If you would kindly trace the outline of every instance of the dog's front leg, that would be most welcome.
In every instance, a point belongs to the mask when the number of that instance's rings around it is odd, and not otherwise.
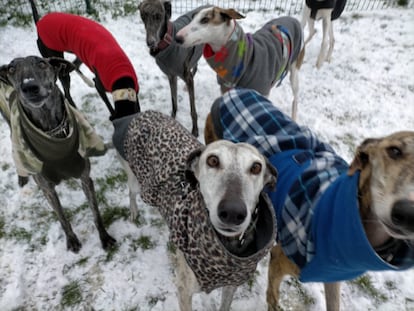
[[[176,117],[177,109],[177,76],[172,75],[168,75],[168,79],[170,88],[171,95],[172,107],[171,117],[174,118]]]
[[[64,214],[64,212],[57,194],[55,190],[55,185],[51,182],[45,179],[42,175],[38,174],[33,176],[34,180],[41,189],[45,196],[48,202],[55,212],[62,227],[65,233],[66,237],[67,245],[67,249],[76,253],[80,250],[81,244],[76,235],[73,231],[71,225]]]
[[[237,288],[238,287],[232,286],[226,286],[222,288],[222,290],[221,303],[219,311],[228,311],[230,310],[231,302],[232,304],[234,294]]]
[[[179,306],[181,311],[192,311],[192,298],[193,294],[199,291],[199,286],[195,276],[193,272],[190,267],[189,267],[183,254],[180,250],[176,249],[174,254],[175,260],[175,280],[178,293]]]
[[[95,225],[98,230],[103,249],[107,249],[115,244],[116,240],[110,236],[107,232],[105,228],[99,211],[93,182],[90,176],[90,163],[87,159],[85,169],[82,173],[81,178],[82,187],[83,191],[88,199],[89,205],[93,213]]]
[[[327,311],[339,311],[340,309],[340,282],[335,282],[331,283],[324,283],[325,294],[326,304]]]

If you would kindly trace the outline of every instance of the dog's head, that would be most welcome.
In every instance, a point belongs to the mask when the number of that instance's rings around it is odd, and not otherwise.
[[[177,33],[175,38],[177,42],[181,44],[185,47],[189,47],[201,44],[208,44],[219,47],[226,43],[229,38],[229,34],[233,31],[234,28],[231,24],[231,20],[244,18],[244,16],[233,9],[225,9],[217,7],[209,7],[199,11],[193,18],[191,22],[180,30]]]
[[[7,65],[0,66],[0,79],[15,89],[22,104],[29,108],[39,108],[43,106],[56,87],[56,82],[58,74],[60,73],[64,75],[75,69],[74,65],[64,59],[58,58],[51,58],[47,59],[34,56],[30,56],[23,58],[15,58]]]
[[[244,143],[234,143],[223,140],[219,140],[191,153],[188,158],[187,163],[190,176],[196,179],[199,184],[201,193],[207,207],[212,224],[219,233],[225,236],[234,237],[243,233],[247,228],[251,220],[252,215],[258,202],[260,194],[266,186],[274,187],[276,182],[277,174],[276,170],[258,150],[251,145]]]
[[[171,17],[171,2],[162,0],[145,0],[140,3],[138,7],[140,14],[140,16],[144,24],[146,31],[146,40],[147,46],[151,49],[155,49],[158,45],[161,39],[162,34],[167,31],[167,24]]]
[[[383,227],[384,230],[391,236],[398,239],[414,239],[414,132],[405,131],[407,132],[398,132],[380,139],[367,139],[358,147],[356,155],[350,166],[349,173],[351,176],[356,170],[361,170],[360,181],[360,189],[365,187],[369,194],[361,198],[366,201],[362,205],[368,205],[376,219]]]

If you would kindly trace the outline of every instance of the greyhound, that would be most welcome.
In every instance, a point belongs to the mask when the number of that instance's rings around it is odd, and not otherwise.
[[[205,147],[189,132],[174,119],[155,111],[145,111],[132,116],[113,120],[115,129],[113,139],[114,146],[129,164],[139,183],[141,197],[147,204],[157,207],[167,223],[170,233],[170,244],[175,248],[172,252],[180,310],[191,311],[193,293],[201,291],[209,292],[218,288],[223,288],[220,311],[229,310],[236,287],[246,282],[252,275],[256,269],[258,261],[263,258],[274,244],[275,220],[273,209],[263,191],[265,187],[273,188],[276,182],[277,172],[255,148],[247,144],[235,144],[225,141],[220,141]]]
[[[253,34],[245,34],[242,28],[235,20],[245,17],[233,9],[224,9],[217,7],[209,7],[202,10],[194,16],[192,22],[178,32],[176,36],[176,41],[187,47],[201,44],[205,44],[203,52],[207,62],[216,72],[222,93],[233,87],[244,87],[254,89],[267,96],[272,88],[276,83],[280,84],[287,73],[290,72],[290,83],[293,95],[292,110],[292,117],[296,120],[299,84],[298,79],[298,71],[302,63],[304,55],[302,32],[299,21],[291,17],[283,17],[269,21],[265,26]]]
[[[0,67],[0,82],[5,83],[13,88],[14,92],[10,95],[10,110],[4,114],[9,114],[7,119],[11,128],[11,136],[13,144],[13,156],[19,176],[33,175],[34,180],[41,189],[50,205],[55,212],[66,235],[67,249],[76,253],[80,250],[81,244],[65,215],[54,187],[62,180],[73,178],[80,178],[83,189],[93,213],[95,224],[98,231],[103,248],[108,249],[116,243],[115,239],[110,236],[105,229],[98,208],[93,182],[90,176],[90,162],[88,158],[91,155],[102,155],[107,151],[103,143],[83,116],[73,107],[65,102],[63,95],[56,84],[57,77],[60,73],[65,75],[75,69],[72,63],[59,58],[44,59],[34,56],[23,58],[16,58],[8,64]]]
[[[75,65],[77,69],[83,61],[94,74],[95,87],[111,113],[111,118],[115,113],[127,115],[131,112],[138,112],[140,108],[137,94],[139,90],[138,80],[132,64],[127,56],[110,32],[101,25],[92,20],[77,15],[62,13],[50,13],[40,18],[34,0],[30,0],[33,18],[37,29],[38,37],[37,42],[40,53],[44,57],[64,57],[64,52],[70,52],[76,55]],[[76,106],[70,94],[70,75],[64,76],[59,76],[66,97],[72,105]],[[112,92],[113,100],[117,109],[114,110],[105,93]]]
[[[144,24],[146,31],[146,41],[150,54],[154,57],[159,68],[167,75],[171,92],[172,110],[171,116],[175,118],[177,110],[177,77],[179,77],[185,82],[189,95],[192,123],[192,134],[197,137],[198,135],[197,116],[195,104],[194,89],[194,79],[197,69],[197,64],[202,52],[202,47],[183,48],[175,43],[174,38],[177,31],[189,23],[195,13],[199,11],[201,7],[190,12],[178,18],[173,22],[170,21],[171,15],[171,2],[163,0],[143,0],[138,6],[141,18]]]
[[[253,145],[268,158],[278,171],[278,190],[269,194],[274,207],[278,225],[278,243],[272,250],[269,264],[267,298],[269,310],[278,310],[279,287],[284,275],[293,275],[305,282],[324,282],[327,310],[340,310],[340,281],[352,279],[368,271],[391,270],[400,271],[414,266],[414,131],[398,132],[385,137],[365,140],[357,149],[355,157],[349,165],[333,151],[332,147],[322,142],[306,127],[300,127],[265,98],[252,90],[234,89],[223,96],[214,103],[206,120],[205,132],[206,144],[221,138],[236,142],[246,142]]]
[[[303,8],[301,24],[303,29],[304,29],[308,23],[309,33],[307,38],[305,41],[305,46],[312,38],[316,32],[314,25],[315,20],[322,19],[323,33],[322,41],[320,51],[317,59],[316,66],[319,69],[322,65],[324,61],[330,62],[331,60],[335,41],[332,22],[341,16],[346,4],[346,0],[305,0]]]

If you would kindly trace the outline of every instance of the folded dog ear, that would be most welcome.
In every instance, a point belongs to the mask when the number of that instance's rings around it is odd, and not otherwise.
[[[235,10],[231,8],[229,9],[218,8],[220,14],[225,21],[227,21],[233,19],[242,19],[246,17],[244,16]]]
[[[276,187],[276,185],[278,174],[276,169],[270,162],[266,157],[266,165],[265,180],[265,184],[269,189],[270,191],[274,191]]]
[[[362,144],[356,149],[356,154],[354,158],[351,163],[347,173],[350,177],[351,176],[357,172],[363,170],[369,162],[369,149],[379,140],[375,139],[367,139],[362,142]]]
[[[194,187],[197,185],[198,181],[195,175],[196,166],[197,166],[201,153],[204,151],[205,147],[203,146],[191,152],[188,156],[186,161],[186,165],[185,176],[188,182]]]
[[[76,67],[73,63],[66,60],[62,58],[56,57],[51,57],[47,59],[49,63],[50,64],[57,70],[56,72],[61,74],[62,75],[67,75],[71,72],[76,69]]]
[[[8,78],[8,65],[3,65],[1,66],[0,67],[0,81],[1,81],[8,85],[11,85],[11,83]]]

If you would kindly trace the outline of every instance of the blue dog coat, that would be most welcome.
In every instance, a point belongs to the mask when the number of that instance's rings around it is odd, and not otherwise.
[[[280,111],[267,99],[253,90],[232,89],[214,102],[211,113],[215,131],[219,138],[230,140],[234,142],[246,142],[252,144],[262,152],[278,170],[277,191],[269,193],[276,213],[278,233],[277,239],[287,256],[301,268],[300,281],[331,282],[352,279],[367,271],[384,270],[399,270],[406,269],[414,265],[414,254],[413,245],[402,240],[397,252],[389,262],[382,259],[371,246],[367,238],[359,216],[358,195],[358,187],[359,173],[347,176],[348,164],[335,153],[331,146],[320,141],[309,128],[300,126]]]

